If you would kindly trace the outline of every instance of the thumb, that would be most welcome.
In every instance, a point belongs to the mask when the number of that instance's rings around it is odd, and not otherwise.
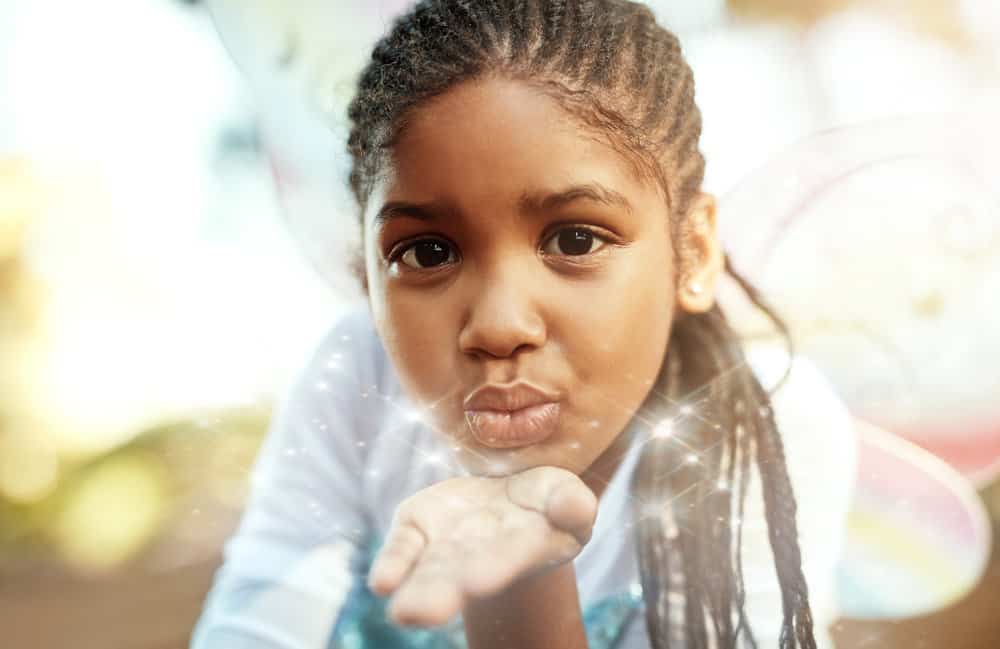
[[[589,542],[597,513],[598,503],[596,496],[578,477],[574,476],[556,484],[550,493],[546,503],[546,515],[551,524],[557,528],[571,534],[579,541],[581,546]]]
[[[595,495],[577,475],[562,468],[546,466],[532,468],[506,478],[507,497],[510,501],[523,507],[534,510],[545,516],[551,526],[574,536],[582,545],[589,541],[593,524],[597,514],[597,499]]]

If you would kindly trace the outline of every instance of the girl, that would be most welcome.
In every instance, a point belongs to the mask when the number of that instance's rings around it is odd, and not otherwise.
[[[767,349],[745,354],[713,297],[721,274],[727,271],[765,313],[758,295],[727,265],[716,235],[714,198],[701,191],[700,121],[690,72],[676,40],[643,5],[619,0],[566,2],[433,0],[417,3],[375,47],[350,109],[351,186],[360,208],[367,307],[335,326],[280,409],[255,471],[252,497],[194,635],[194,647],[647,647],[826,646],[825,625],[832,620],[831,577],[852,477],[849,418],[826,384],[806,363]]]

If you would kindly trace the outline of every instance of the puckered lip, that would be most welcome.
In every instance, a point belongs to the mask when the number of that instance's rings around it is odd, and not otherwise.
[[[544,389],[523,380],[506,384],[486,384],[476,389],[465,398],[463,406],[466,411],[489,411],[510,412],[547,403],[559,402],[560,398],[558,394]]]

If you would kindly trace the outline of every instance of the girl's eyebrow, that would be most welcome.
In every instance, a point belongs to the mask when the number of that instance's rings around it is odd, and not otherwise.
[[[589,200],[609,206],[623,209],[631,216],[633,212],[631,204],[623,194],[598,183],[584,183],[570,186],[557,192],[538,192],[522,194],[519,204],[522,211],[531,213],[544,212],[554,210],[576,200]]]
[[[444,210],[438,203],[416,203],[401,201],[390,201],[383,205],[374,217],[372,226],[376,229],[380,229],[395,218],[406,217],[426,221],[435,219],[438,214]]]
[[[634,214],[631,204],[623,194],[598,183],[584,183],[570,186],[564,189],[553,192],[539,191],[523,193],[519,200],[520,210],[525,213],[534,214],[552,211],[577,200],[588,200],[609,206],[623,209],[630,215]],[[434,220],[438,215],[447,210],[444,206],[434,202],[424,203],[416,203],[401,201],[390,201],[382,206],[373,219],[373,226],[379,230],[394,218],[407,217],[424,221]]]

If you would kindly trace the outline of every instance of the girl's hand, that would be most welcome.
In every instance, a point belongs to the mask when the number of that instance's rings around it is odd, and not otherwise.
[[[446,480],[424,489],[403,501],[395,512],[392,526],[369,574],[368,585],[379,596],[393,595],[389,610],[390,617],[399,624],[430,626],[443,624],[460,612],[470,598],[486,597],[498,593],[521,578],[534,575],[573,559],[589,541],[598,506],[594,493],[571,471],[545,465],[502,478],[464,477]]]

